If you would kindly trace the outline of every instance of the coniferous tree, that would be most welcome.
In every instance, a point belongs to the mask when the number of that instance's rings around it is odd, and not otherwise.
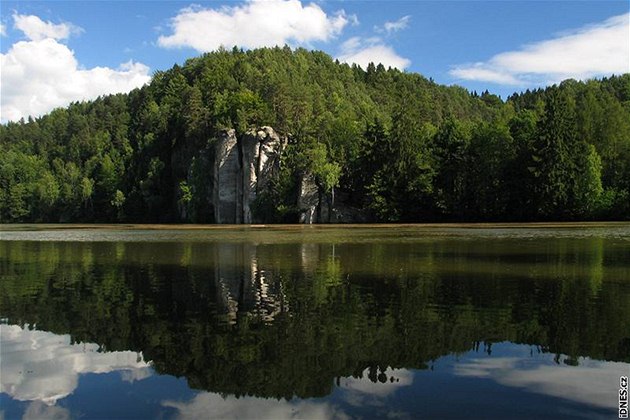
[[[423,76],[377,65],[362,68],[337,62],[321,52],[285,47],[244,51],[223,49],[191,59],[166,71],[156,71],[149,85],[126,94],[111,95],[57,109],[45,116],[0,125],[0,222],[57,221],[109,221],[123,218],[130,221],[211,221],[209,207],[213,142],[220,130],[236,129],[237,135],[266,124],[290,139],[280,174],[261,214],[273,221],[293,221],[297,180],[295,175],[308,166],[324,190],[338,190],[350,206],[373,210],[378,220],[539,220],[577,218],[630,219],[630,74],[585,82],[565,81],[560,85],[511,95],[506,102],[486,90],[480,95],[456,86],[440,86]],[[185,200],[187,209],[185,218],[178,209]]]

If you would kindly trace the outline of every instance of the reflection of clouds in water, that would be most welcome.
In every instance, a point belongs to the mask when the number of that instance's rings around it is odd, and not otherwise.
[[[268,419],[326,419],[330,418],[343,419],[349,418],[346,414],[327,403],[304,401],[291,401],[246,397],[238,398],[230,396],[224,398],[215,393],[201,392],[188,402],[168,401],[161,402],[163,406],[178,409],[178,418],[245,418]]]
[[[547,364],[541,365],[539,359],[525,359],[514,357],[473,359],[455,366],[455,374],[461,376],[484,378],[492,379],[502,385],[523,388],[527,391],[566,399],[604,408],[616,408],[619,376],[630,368],[630,364],[613,362],[602,362],[589,359],[579,359],[579,366],[569,366],[561,364]]]
[[[410,386],[413,382],[413,373],[406,369],[393,369],[389,368],[383,371],[385,382],[374,382],[368,377],[369,369],[364,370],[361,378],[348,377],[340,379],[340,387],[344,393],[344,399],[350,404],[354,406],[361,406],[365,405],[382,406],[384,403],[383,399],[396,391],[402,387]]]
[[[56,420],[63,420],[70,419],[71,417],[69,410],[65,408],[56,406],[51,406],[47,405],[42,402],[38,401],[33,401],[27,408],[21,420],[39,419]]]
[[[238,398],[230,396],[224,398],[217,394],[202,392],[189,401],[184,402],[167,400],[162,402],[163,406],[178,409],[178,418],[246,418],[269,419],[296,419],[300,418],[317,419],[345,419],[350,417],[339,408],[329,403],[304,400],[289,401],[248,397]],[[413,380],[413,373],[405,369],[388,369],[383,373],[387,379],[384,383],[371,381],[368,377],[369,372],[366,368],[361,378],[340,378],[340,388],[343,393],[343,399],[346,403],[357,406],[368,405],[374,406],[383,404],[386,397],[402,387],[411,385]]]
[[[413,381],[413,376],[412,372],[406,369],[395,369],[387,368],[384,373],[385,382],[374,382],[368,378],[369,369],[367,369],[363,372],[361,378],[346,377],[340,380],[340,384],[341,388],[381,397],[387,396],[401,387],[411,385]]]
[[[79,374],[90,373],[105,373],[119,370],[128,371],[125,378],[128,380],[141,379],[150,375],[148,368],[149,364],[143,360],[142,354],[129,351],[98,353],[99,346],[91,343],[71,344],[70,335],[58,335],[43,331],[31,330],[13,325],[0,325],[1,365],[0,392],[4,392],[19,401],[33,400],[40,401],[50,405],[72,393],[77,386]],[[49,412],[50,416],[42,414],[39,418],[57,418],[58,412]],[[33,406],[33,410],[43,410],[38,406]]]
[[[147,378],[153,374],[152,370],[147,362],[147,366],[143,367],[138,367],[129,369],[125,369],[120,372],[121,378],[124,382],[132,383]]]

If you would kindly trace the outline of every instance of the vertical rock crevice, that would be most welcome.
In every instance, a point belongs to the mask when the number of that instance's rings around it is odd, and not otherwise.
[[[299,223],[306,224],[318,223],[318,210],[320,199],[320,193],[314,175],[308,171],[300,175],[299,181],[297,203],[299,214]]]
[[[252,206],[258,196],[268,187],[270,179],[278,173],[281,153],[286,143],[286,138],[282,138],[270,127],[262,127],[257,130],[251,130],[238,138],[234,129],[222,132],[217,140],[214,165],[212,198],[215,222],[221,224],[255,223],[260,221],[252,211]]]
[[[272,127],[265,126],[249,131],[238,137],[233,129],[221,132],[216,141],[215,146],[211,200],[215,224],[244,224],[261,223],[265,221],[264,215],[256,214],[254,206],[256,201],[270,187],[272,178],[279,176],[281,154],[287,145],[287,138],[279,136]],[[333,192],[327,193],[319,186],[314,175],[308,171],[299,174],[297,195],[295,204],[298,212],[297,221],[304,224],[325,223],[346,223],[365,220],[365,212],[345,205],[341,196],[334,199]]]
[[[241,172],[240,154],[236,136],[235,130],[231,129],[223,132],[219,135],[216,146],[213,182],[213,197],[214,217],[215,223],[224,224],[230,224],[241,223],[241,218],[238,211],[242,209],[242,200],[240,176]]]

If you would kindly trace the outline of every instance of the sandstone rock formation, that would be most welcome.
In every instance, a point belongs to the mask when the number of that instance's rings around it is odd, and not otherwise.
[[[213,183],[213,195],[214,217],[216,223],[223,224],[235,224],[242,223],[242,181],[241,160],[235,130],[231,129],[222,133],[217,140],[215,155],[215,159]]]
[[[251,130],[238,139],[233,129],[223,132],[217,140],[215,153],[212,202],[214,209],[214,217],[215,223],[224,224],[247,224],[258,222],[257,218],[252,215],[251,207],[257,197],[268,185],[270,180],[278,171],[281,153],[286,143],[286,138],[282,138],[270,127],[263,127],[258,130]]]
[[[279,168],[280,158],[281,153],[287,140],[280,138],[273,128],[265,126],[256,131],[252,130],[246,133],[241,140],[243,178],[243,223],[248,224],[259,221],[252,217],[251,206],[258,194],[266,189],[272,177],[276,175]]]
[[[320,193],[314,177],[311,173],[305,173],[300,176],[297,203],[299,214],[299,223],[307,224],[318,223],[318,208],[320,200]]]
[[[260,223],[264,221],[264,215],[256,215],[252,208],[256,200],[269,186],[272,179],[279,175],[281,155],[287,144],[287,138],[279,136],[272,127],[265,126],[255,130],[251,130],[239,137],[233,129],[222,132],[218,137],[214,146],[213,179],[210,200],[214,213],[214,222],[220,224],[242,224]],[[312,173],[304,172],[299,176],[297,196],[295,204],[298,212],[297,221],[304,224],[325,223],[347,223],[357,221],[365,221],[365,214],[360,210],[346,206],[343,199],[333,200],[333,193],[327,194],[321,189]]]

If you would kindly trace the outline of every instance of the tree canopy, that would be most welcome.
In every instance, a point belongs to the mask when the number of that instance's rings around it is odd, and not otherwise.
[[[75,103],[39,118],[0,125],[0,222],[132,221],[137,222],[214,222],[207,208],[213,144],[221,130],[235,129],[238,135],[267,124],[289,139],[280,174],[269,194],[258,198],[266,221],[293,221],[298,172],[312,172],[323,194],[341,191],[348,205],[361,209],[374,221],[459,221],[630,219],[630,74],[583,82],[571,80],[547,88],[515,94],[504,101],[488,92],[478,95],[460,87],[439,85],[421,75],[372,65],[365,70],[355,65],[342,64],[321,52],[277,47],[252,50],[221,50],[193,58],[169,70],[156,72],[149,85],[126,94],[105,96],[92,101]]]

